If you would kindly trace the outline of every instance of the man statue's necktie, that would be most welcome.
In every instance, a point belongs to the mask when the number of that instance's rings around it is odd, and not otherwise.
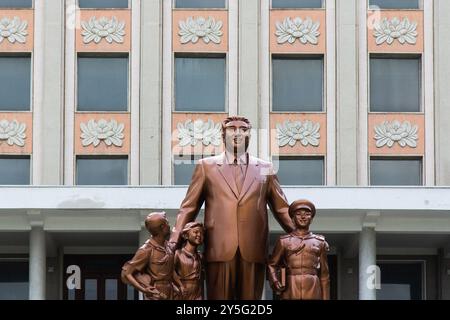
[[[233,163],[234,167],[234,171],[235,179],[239,194],[241,193],[241,191],[244,181],[244,174],[242,170],[243,169],[241,165],[238,164],[237,159],[235,159]]]

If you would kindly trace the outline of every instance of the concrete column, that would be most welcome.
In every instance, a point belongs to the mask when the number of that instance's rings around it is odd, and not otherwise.
[[[42,226],[33,226],[30,233],[29,254],[29,300],[45,300],[46,296],[45,294],[46,290],[46,250],[45,233]]]
[[[370,227],[363,227],[359,239],[359,300],[376,300],[376,289],[368,287],[368,282],[370,282],[369,277],[373,276],[372,273],[368,273],[367,271],[370,266],[376,265],[376,233],[374,228]]]

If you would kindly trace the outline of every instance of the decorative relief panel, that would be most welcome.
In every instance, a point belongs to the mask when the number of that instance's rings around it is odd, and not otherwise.
[[[0,52],[31,52],[33,49],[33,26],[34,28],[33,10],[0,10]]]
[[[0,112],[0,153],[9,154],[30,154],[32,149],[32,112],[16,113],[8,113]]]
[[[228,52],[228,11],[224,10],[204,10],[200,11],[184,10],[174,10],[172,20],[172,48],[174,52]]]
[[[131,17],[129,9],[119,9],[115,10],[81,10],[77,11],[79,25],[77,26],[76,35],[76,48],[78,52],[129,52],[131,47]]]
[[[367,36],[369,52],[392,53],[423,53],[423,11],[411,10],[398,11],[396,10],[382,10],[380,11],[368,11],[368,32]]]
[[[128,154],[130,149],[130,114],[97,113],[75,113],[75,154]]]
[[[325,155],[326,151],[326,113],[305,113],[301,114],[277,113],[271,113],[270,118],[270,125],[271,153],[274,155],[282,154],[295,155]]]
[[[423,114],[387,113],[369,113],[368,130],[368,139],[369,153],[373,155],[422,155],[424,152],[424,134],[425,130]]]
[[[322,9],[318,10],[270,10],[270,49],[272,53],[325,53],[326,47],[326,26],[325,11]]]

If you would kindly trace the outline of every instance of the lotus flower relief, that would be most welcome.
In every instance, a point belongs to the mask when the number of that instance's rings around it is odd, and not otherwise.
[[[0,120],[0,145],[4,140],[10,146],[16,145],[22,148],[25,144],[26,133],[25,135],[26,127],[26,123],[20,123],[16,120],[11,121],[5,120]]]
[[[177,124],[179,144],[182,147],[189,146],[196,146],[199,141],[205,146],[213,145],[214,146],[220,146],[221,142],[221,123],[215,123],[209,118],[207,122],[200,119],[193,121],[189,119],[182,123]]]
[[[218,45],[221,41],[221,36],[224,34],[221,30],[223,24],[221,20],[216,22],[214,18],[208,16],[208,20],[203,17],[199,17],[193,20],[193,17],[189,17],[186,21],[179,21],[179,29],[180,42],[183,44],[190,42],[197,43],[199,39],[202,39],[205,44],[212,42]]]
[[[15,42],[22,43],[26,43],[26,37],[28,34],[27,29],[28,23],[27,21],[23,21],[18,17],[16,16],[12,19],[5,17],[0,20],[0,43],[2,43],[4,39],[7,39],[10,43],[14,44]]]
[[[385,42],[390,45],[396,40],[403,44],[407,43],[412,45],[416,44],[417,36],[417,23],[415,22],[411,23],[406,16],[401,22],[396,16],[390,20],[384,18],[381,22],[375,23],[374,28],[374,32],[373,34],[376,39],[376,44],[379,45],[383,44]]]
[[[309,145],[316,147],[319,146],[320,132],[320,123],[314,123],[309,120],[303,122],[299,121],[293,121],[287,120],[282,124],[278,123],[276,126],[278,144],[281,148],[287,145],[294,147],[298,140],[305,147]]]
[[[94,120],[89,120],[87,124],[81,122],[80,127],[82,132],[81,137],[83,146],[86,147],[92,144],[96,148],[102,140],[107,146],[115,145],[113,146],[122,147],[124,135],[123,132],[125,125],[122,123],[118,124],[116,120],[107,121],[102,119],[97,122]]]
[[[282,23],[276,21],[276,30],[275,34],[278,38],[277,41],[280,45],[288,41],[291,45],[298,39],[303,44],[307,44],[308,42],[314,45],[318,45],[318,37],[320,34],[319,29],[320,25],[320,21],[314,22],[309,17],[303,20],[299,17],[294,18],[292,21],[290,17],[286,17]]]
[[[103,17],[97,20],[95,16],[90,18],[89,22],[82,21],[81,24],[83,31],[80,33],[83,37],[83,42],[87,44],[93,41],[97,44],[104,38],[110,45],[113,41],[117,43],[123,43],[124,39],[125,31],[125,22],[123,21],[119,23],[116,17],[114,16],[110,19]]]
[[[413,148],[417,148],[418,132],[418,126],[416,125],[412,126],[410,122],[406,121],[402,123],[396,120],[392,122],[386,121],[378,125],[374,128],[376,134],[374,138],[376,141],[376,146],[380,148],[386,145],[390,148],[397,142],[402,148],[408,146]]]

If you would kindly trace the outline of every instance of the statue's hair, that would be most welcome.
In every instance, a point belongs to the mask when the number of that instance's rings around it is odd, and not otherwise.
[[[159,233],[161,225],[166,221],[166,216],[165,212],[152,212],[147,216],[145,220],[145,224],[146,228],[152,236],[156,236]]]
[[[222,130],[224,133],[226,125],[230,122],[235,121],[241,121],[247,124],[249,127],[250,128],[252,127],[250,122],[246,117],[242,116],[230,116],[223,120],[222,125]]]

